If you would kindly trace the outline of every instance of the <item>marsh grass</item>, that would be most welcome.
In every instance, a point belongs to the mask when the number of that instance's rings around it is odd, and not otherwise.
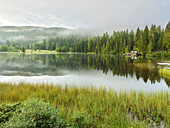
[[[81,121],[86,123],[86,127],[88,123],[94,124],[88,127],[94,126],[95,127],[146,127],[159,125],[163,122],[164,125],[168,127],[170,123],[170,111],[169,92],[150,92],[150,93],[130,91],[131,92],[122,91],[118,93],[118,92],[110,90],[106,90],[106,88],[97,88],[92,86],[90,87],[78,87],[74,86],[72,87],[64,86],[66,87],[59,86],[47,85],[43,84],[39,85],[19,83],[18,85],[14,84],[2,83],[0,85],[0,103],[14,103],[27,100],[25,99],[37,98],[44,99],[44,101],[49,103],[58,110],[60,117],[64,119],[63,127],[71,125],[72,121],[77,127]]]

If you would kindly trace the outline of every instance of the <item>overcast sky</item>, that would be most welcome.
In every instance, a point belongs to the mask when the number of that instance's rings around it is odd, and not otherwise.
[[[0,0],[0,26],[29,26],[29,25],[50,27],[55,26],[75,28],[103,27],[110,28],[117,28],[121,27],[132,28],[139,26],[143,27],[145,25],[149,25],[153,24],[165,26],[170,20],[170,0]]]

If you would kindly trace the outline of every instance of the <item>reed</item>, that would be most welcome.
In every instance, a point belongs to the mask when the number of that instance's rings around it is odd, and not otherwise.
[[[170,123],[170,109],[169,92],[148,92],[150,93],[132,91],[128,92],[124,91],[118,92],[112,90],[108,90],[105,88],[97,88],[92,86],[90,87],[78,87],[74,86],[70,87],[67,86],[63,87],[59,85],[58,86],[41,84],[39,85],[19,83],[19,84],[0,83],[0,104],[9,104],[27,100],[27,99],[36,98],[44,99],[44,101],[49,103],[58,110],[60,117],[64,119],[65,123],[63,127],[68,125],[71,122],[75,122],[79,119],[83,119],[83,121],[90,122],[96,127],[146,127],[159,125],[163,125],[168,127]]]

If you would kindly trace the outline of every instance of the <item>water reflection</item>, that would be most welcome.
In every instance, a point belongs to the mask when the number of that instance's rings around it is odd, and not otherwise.
[[[159,66],[156,62],[156,61],[141,59],[143,58],[139,58],[136,60],[122,56],[102,55],[79,54],[36,54],[32,55],[20,54],[13,54],[1,53],[0,56],[0,75],[3,76],[45,76],[43,75],[50,76],[60,76],[75,75],[76,73],[80,76],[89,76],[94,77],[90,75],[94,73],[96,74],[96,71],[103,72],[104,75],[110,79],[114,78],[118,78],[118,76],[134,80],[135,79],[141,81],[141,80],[146,83],[151,82],[152,84],[156,83],[160,83],[160,81],[162,85],[161,79],[165,81],[166,85],[170,86],[170,79],[160,77],[159,72],[158,73]],[[108,77],[112,74],[112,78]],[[99,77],[99,79],[102,79],[103,75],[102,77]],[[1,79],[4,78],[5,77],[1,77]],[[111,74],[107,74],[111,72]],[[107,79],[104,80],[107,81]]]

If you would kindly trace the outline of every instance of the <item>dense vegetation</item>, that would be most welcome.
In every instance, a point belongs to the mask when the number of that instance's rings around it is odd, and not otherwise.
[[[128,30],[119,32],[113,32],[113,35],[109,36],[108,33],[104,33],[103,36],[94,37],[86,38],[75,38],[74,36],[69,38],[63,38],[65,39],[59,38],[47,40],[48,41],[44,40],[42,44],[38,44],[38,43],[34,44],[34,49],[55,50],[59,52],[66,52],[70,51],[75,52],[87,52],[106,53],[121,54],[129,52],[132,50],[138,50],[138,51],[143,53],[144,54],[159,51],[165,52],[170,50],[170,22],[169,22],[165,30],[161,29],[161,26],[156,27],[155,25],[152,25],[149,31],[147,25],[144,30],[139,30],[141,29],[137,28],[136,33],[136,35],[132,29],[129,33]]]
[[[46,118],[51,122],[51,127],[54,125],[58,125],[61,127],[120,127],[124,128],[127,127],[148,127],[160,125],[167,127],[169,126],[169,118],[168,116],[170,112],[168,108],[169,104],[169,92],[156,92],[158,93],[150,92],[146,93],[142,92],[115,92],[111,90],[106,90],[105,88],[85,87],[72,87],[68,88],[66,85],[65,87],[49,85],[39,85],[25,84],[21,83],[17,85],[5,84],[1,83],[0,86],[0,103],[2,104],[0,107],[0,122],[2,126],[4,125],[8,126],[12,124],[16,126],[21,126],[21,127],[30,125],[35,126],[39,124],[43,126],[42,120]],[[52,108],[47,104],[41,101],[36,100],[32,100],[24,101],[31,98],[37,98],[44,99],[44,101],[50,103],[56,110]],[[6,104],[19,102],[21,102],[13,105],[8,105]],[[50,108],[53,111],[49,111]],[[19,106],[19,108],[15,107]],[[33,119],[34,121],[30,120]]]
[[[139,53],[140,51],[144,55],[148,53],[150,54],[154,52],[170,52],[170,22],[166,25],[165,32],[161,27],[161,26],[156,27],[156,25],[151,25],[151,26],[150,30],[147,25],[144,30],[143,30],[138,27],[136,31],[136,33],[132,30],[129,32],[128,30],[124,31],[112,32],[114,33],[110,36],[107,32],[101,36],[93,37],[89,37],[86,35],[82,36],[74,35],[61,36],[57,36],[56,38],[45,39],[41,42],[42,41],[35,43],[28,43],[24,45],[20,46],[22,45],[18,43],[11,43],[7,40],[6,45],[1,45],[0,51],[14,51],[21,50],[25,53],[25,49],[38,50],[55,50],[59,52],[87,52],[104,53],[119,54],[123,54],[131,51],[132,50],[138,50]],[[23,49],[24,46],[24,51]]]
[[[57,110],[49,105],[50,104],[43,102],[41,99],[40,101],[37,99],[31,99],[33,100],[28,100],[22,103],[16,104],[13,105],[11,109],[7,109],[9,110],[9,112],[6,112],[1,116],[5,115],[5,117],[9,113],[12,115],[5,120],[0,121],[3,128],[4,127],[11,127],[15,128],[22,127],[46,128],[55,128],[59,127],[60,121],[57,114]],[[6,109],[9,105],[4,106],[3,104],[2,107],[3,105],[2,111]],[[15,108],[15,111],[13,111],[13,108]]]

